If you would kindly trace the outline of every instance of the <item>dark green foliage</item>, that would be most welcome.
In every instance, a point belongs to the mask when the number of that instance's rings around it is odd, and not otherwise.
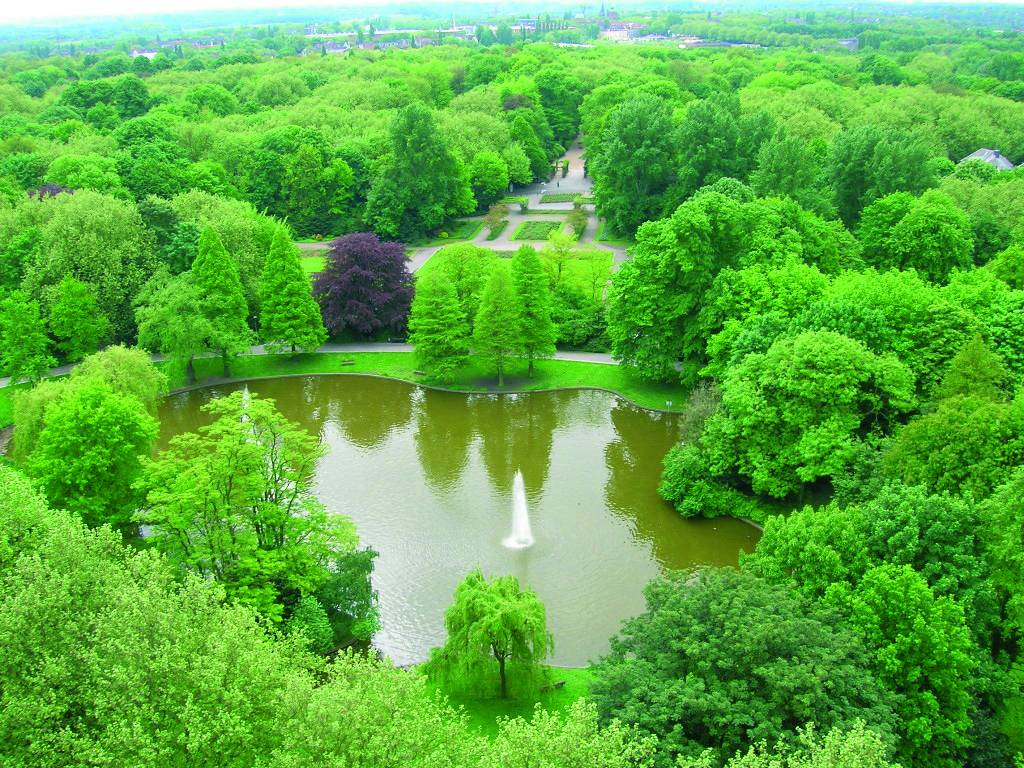
[[[747,745],[763,740],[771,744],[793,737],[799,724],[813,721],[822,728],[851,725],[859,717],[885,731],[894,724],[887,697],[868,668],[870,662],[859,641],[830,614],[818,610],[788,587],[771,585],[751,575],[724,568],[674,575],[651,583],[646,589],[647,612],[625,623],[619,635],[612,639],[611,652],[596,665],[592,695],[604,720],[617,718],[659,738],[657,766],[674,766],[676,757],[696,758],[708,747],[717,763]]]

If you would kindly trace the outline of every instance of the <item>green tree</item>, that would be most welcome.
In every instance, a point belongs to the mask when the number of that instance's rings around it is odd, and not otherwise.
[[[961,768],[965,753],[972,740],[970,736],[973,678],[976,666],[962,609],[954,600],[944,597],[936,598],[923,577],[908,566],[882,565],[868,571],[855,587],[839,584],[829,594],[826,601],[841,612],[868,649],[879,681],[896,695],[894,707],[897,717],[897,759],[907,768]]]
[[[274,238],[264,267],[260,287],[260,338],[269,350],[278,351],[289,348],[293,354],[297,348],[312,352],[323,344],[327,337],[318,305],[313,297],[311,282],[303,272],[298,251],[284,228],[280,228]]]
[[[230,376],[229,363],[230,357],[248,349],[252,341],[252,334],[247,324],[248,310],[236,262],[227,253],[220,238],[212,228],[206,227],[200,237],[198,253],[191,270],[192,277],[195,287],[202,299],[203,313],[209,324],[210,330],[209,345],[220,352],[225,378]]]
[[[531,175],[533,180],[546,180],[550,174],[551,167],[543,147],[534,129],[521,111],[517,110],[510,126],[510,135],[515,145],[521,148],[529,162]]]
[[[640,94],[620,104],[608,117],[590,165],[595,178],[594,193],[598,215],[606,218],[618,232],[632,234],[643,222],[659,218],[663,209],[663,196],[675,179],[676,145],[674,141],[671,108],[667,101],[650,94]]]
[[[481,297],[479,309],[476,316],[473,333],[474,351],[488,360],[497,370],[499,388],[504,386],[504,372],[508,358],[519,353],[522,347],[522,340],[518,325],[519,302],[507,270],[496,267],[492,271]]]
[[[380,236],[408,238],[436,230],[447,218],[472,212],[474,203],[466,172],[457,158],[453,155],[436,126],[432,113],[421,102],[413,102],[396,113],[390,132],[390,151],[373,183],[366,204],[366,221]]]
[[[24,377],[33,382],[38,381],[56,362],[48,352],[49,342],[40,313],[39,304],[22,291],[13,291],[0,300],[0,367],[15,383]]]
[[[835,333],[821,331],[780,338],[763,353],[752,353],[727,371],[722,383],[722,409],[708,421],[702,441],[708,451],[711,470],[717,476],[739,475],[749,480],[754,491],[781,498],[801,490],[806,483],[842,475],[856,454],[863,434],[887,431],[894,420],[913,406],[912,377],[904,365],[893,357],[876,356],[858,342]]]
[[[204,297],[196,286],[192,272],[188,272],[172,277],[166,271],[156,274],[139,294],[136,315],[139,331],[139,344],[148,349],[167,355],[172,365],[185,370],[188,384],[194,384],[196,380],[194,361],[195,357],[208,349],[208,345],[213,333],[213,328],[205,312]]]
[[[724,768],[902,768],[890,760],[890,749],[883,736],[869,728],[861,721],[856,721],[849,729],[833,728],[822,737],[817,735],[813,722],[799,730],[795,745],[783,744],[770,749],[764,742],[750,747],[746,753],[738,753],[724,764]],[[700,759],[680,762],[678,768],[712,768],[717,764],[710,755]]]
[[[444,646],[433,650],[427,665],[428,673],[453,689],[457,686],[480,690],[492,690],[496,675],[500,698],[508,698],[510,674],[517,689],[523,692],[535,691],[538,683],[543,677],[543,663],[552,649],[553,641],[547,630],[544,606],[532,591],[522,589],[514,576],[497,577],[489,582],[478,568],[469,573],[456,589],[453,602],[446,612],[445,621],[448,638]]]
[[[773,585],[731,568],[714,568],[692,573],[678,572],[650,583],[646,589],[647,612],[625,622],[619,634],[611,640],[611,652],[596,665],[591,694],[605,723],[616,719],[658,739],[657,767],[675,766],[677,757],[694,760],[710,749],[717,766],[740,749],[764,741],[770,746],[791,738],[800,723],[815,722],[820,728],[849,727],[859,718],[888,732],[893,721],[887,696],[875,680],[860,642],[833,616],[814,607],[788,587]]]
[[[548,279],[539,255],[532,247],[524,245],[520,247],[513,258],[511,267],[518,311],[518,323],[522,350],[528,361],[528,373],[532,378],[535,359],[554,355],[557,330],[551,319],[552,305]]]
[[[439,269],[455,289],[471,332],[479,309],[482,295],[492,271],[496,268],[496,258],[493,252],[480,246],[466,243],[447,246],[438,251],[431,259],[437,263]]]
[[[56,288],[54,298],[49,310],[49,326],[57,347],[69,362],[76,362],[97,349],[104,339],[109,329],[109,322],[99,309],[94,292],[90,286],[67,274]]]
[[[167,394],[168,382],[166,375],[154,365],[148,354],[142,349],[120,345],[114,345],[88,356],[78,365],[74,367],[71,373],[71,380],[89,379],[103,382],[117,393],[132,395],[154,416],[160,401]]]
[[[823,215],[829,213],[829,203],[820,187],[822,171],[819,157],[815,153],[817,149],[800,137],[787,135],[784,131],[780,131],[761,146],[757,156],[757,166],[750,178],[751,189],[760,197],[787,196],[805,208]]]
[[[351,521],[339,515],[330,515],[312,493],[316,465],[325,452],[320,440],[282,417],[272,401],[249,396],[247,392],[236,392],[202,406],[215,420],[198,431],[174,436],[167,449],[146,464],[138,485],[147,500],[138,520],[152,526],[152,541],[181,569],[220,582],[231,599],[250,606],[275,624],[286,618],[302,596],[313,595],[335,576],[338,560],[356,552],[357,538]]]
[[[485,150],[475,154],[469,169],[469,177],[473,192],[477,202],[478,209],[485,208],[501,198],[509,186],[509,174],[508,167],[505,161],[497,152]]]
[[[999,593],[1005,616],[1004,632],[1024,635],[1024,468],[1019,468],[980,506],[987,552],[991,563],[994,583]]]
[[[89,526],[108,524],[127,532],[132,528],[132,514],[142,497],[132,486],[140,474],[142,457],[150,451],[158,432],[158,424],[137,399],[129,395],[116,392],[103,382],[89,378],[80,378],[71,382],[66,389],[44,408],[44,424],[33,449],[24,462],[29,472],[40,484],[52,504],[79,514]]]
[[[418,278],[409,321],[409,341],[415,348],[415,358],[420,367],[443,382],[449,383],[453,380],[455,371],[466,361],[469,349],[469,332],[454,284],[442,272],[432,272]]]

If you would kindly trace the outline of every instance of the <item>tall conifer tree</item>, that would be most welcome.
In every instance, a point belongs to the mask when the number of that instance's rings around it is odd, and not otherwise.
[[[445,382],[450,382],[456,369],[465,361],[468,351],[469,334],[465,316],[453,283],[442,274],[436,272],[427,274],[418,280],[409,323],[410,333],[409,340],[415,347],[415,355],[418,366]]]
[[[504,387],[504,372],[507,359],[519,352],[522,346],[520,337],[516,297],[511,280],[506,270],[496,265],[484,290],[475,323],[474,334],[474,345],[475,351],[490,360],[496,366],[499,387]]]
[[[248,349],[252,341],[252,334],[247,324],[248,309],[239,275],[238,266],[226,250],[220,238],[212,228],[206,227],[200,237],[197,256],[192,267],[193,282],[203,301],[204,313],[211,326],[210,346],[220,351],[222,359],[224,377],[230,376],[229,361],[231,356]]]
[[[325,342],[327,337],[319,307],[313,297],[311,282],[302,269],[298,250],[291,241],[286,230],[282,226],[275,234],[265,263],[260,285],[260,314],[259,327],[261,340],[271,351],[281,351],[288,348],[294,353],[298,347],[308,351],[313,351]]]
[[[548,277],[538,254],[531,246],[523,245],[517,252],[512,261],[512,276],[518,303],[518,320],[522,349],[528,361],[528,374],[533,375],[535,359],[554,355],[557,330],[551,318],[551,298]]]

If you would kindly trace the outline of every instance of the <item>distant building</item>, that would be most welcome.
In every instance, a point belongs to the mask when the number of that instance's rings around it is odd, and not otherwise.
[[[1013,170],[1014,165],[997,150],[982,148],[963,158],[961,162],[972,160],[980,160],[990,165],[1000,171]]]
[[[158,52],[154,50],[145,50],[133,49],[130,54],[133,59],[136,58],[141,57],[145,58],[149,60],[153,60],[157,56]]]
[[[838,44],[844,48],[852,52],[857,52],[859,49],[859,38],[855,37],[838,40]]]
[[[436,39],[429,37],[415,37],[415,47],[420,48],[436,45]]]

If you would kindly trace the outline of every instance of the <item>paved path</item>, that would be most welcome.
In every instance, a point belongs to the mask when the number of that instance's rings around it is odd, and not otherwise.
[[[407,343],[355,342],[353,343],[327,343],[316,350],[315,354],[330,353],[379,352],[412,352],[414,347]],[[618,361],[604,353],[599,353],[568,351],[557,351],[552,358],[556,360],[583,362],[612,365],[618,365]],[[49,370],[44,378],[49,378],[67,375],[76,366],[72,365],[64,365]],[[262,345],[256,345],[249,350],[248,355],[263,355],[272,354]],[[0,388],[6,387],[11,383],[9,377],[0,377]],[[164,355],[157,353],[150,356],[155,363],[164,360]],[[196,357],[219,357],[214,353],[207,353]]]
[[[569,171],[564,178],[559,175],[546,182],[538,182],[517,190],[516,196],[525,196],[528,200],[528,207],[534,211],[545,211],[557,213],[523,214],[518,205],[509,205],[508,224],[500,235],[493,240],[487,240],[488,230],[483,226],[471,241],[453,240],[449,244],[470,243],[498,251],[515,251],[526,242],[540,247],[544,241],[532,241],[512,240],[513,236],[521,224],[528,221],[556,222],[564,224],[567,214],[574,208],[572,203],[542,203],[541,199],[545,193],[568,193],[590,196],[592,192],[592,180],[584,174],[583,147],[577,139],[567,150],[562,159],[568,163]],[[613,258],[612,272],[616,271],[629,258],[626,248],[597,242],[595,238],[600,221],[594,214],[592,205],[584,205],[589,214],[588,225],[578,244],[588,249],[610,252]],[[410,248],[409,259],[410,272],[415,273],[439,250],[447,244]],[[329,245],[328,241],[308,243],[295,243],[304,255],[315,255],[325,252]]]

